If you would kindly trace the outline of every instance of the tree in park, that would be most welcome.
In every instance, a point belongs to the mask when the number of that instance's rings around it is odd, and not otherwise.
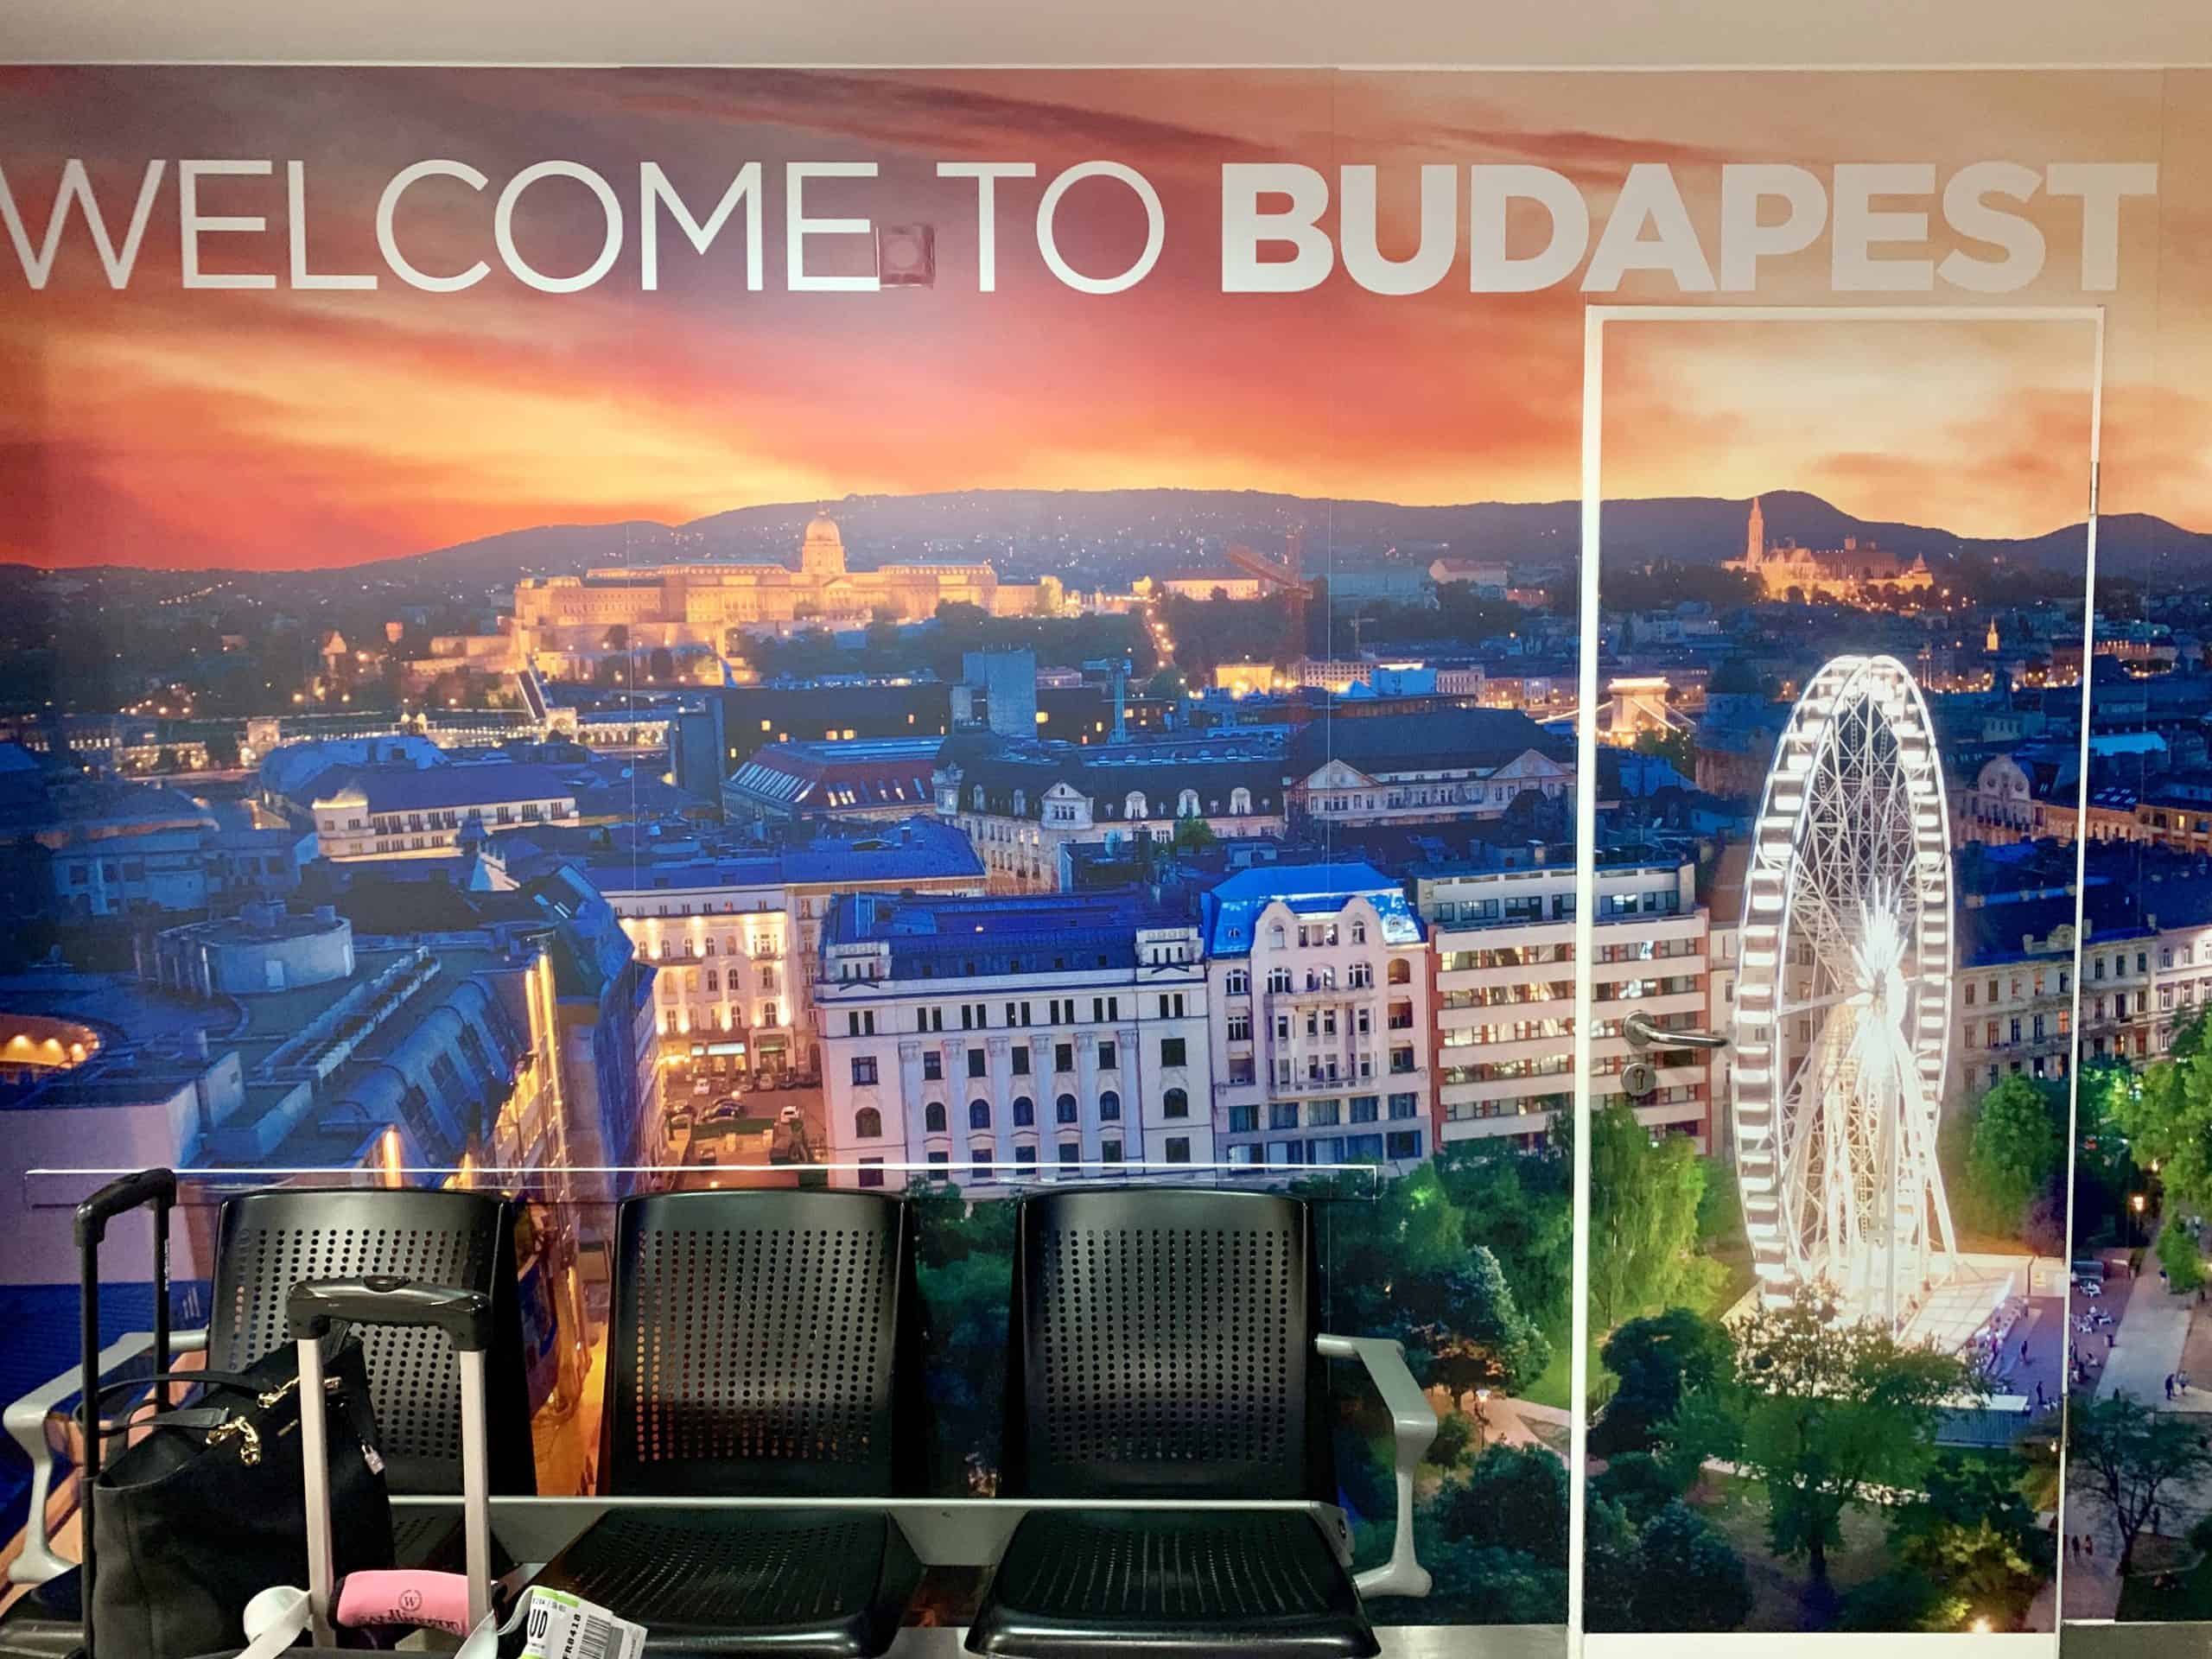
[[[1635,1599],[1641,1565],[1638,1557],[1641,1539],[1636,1525],[1622,1506],[1594,1491],[1586,1497],[1583,1628],[1601,1632],[1624,1632],[1636,1630]]]
[[[1567,1613],[1566,1569],[1542,1566],[1525,1551],[1499,1547],[1476,1547],[1447,1535],[1421,1547],[1420,1558],[1433,1575],[1433,1588],[1427,1600],[1416,1604],[1421,1618],[1470,1625],[1560,1624]]]
[[[1687,1392],[1709,1390],[1730,1371],[1733,1351],[1728,1334],[1717,1322],[1678,1306],[1659,1314],[1629,1320],[1611,1333],[1599,1352],[1605,1369],[1618,1378],[1618,1386],[1590,1433],[1591,1452],[1602,1456],[1649,1449],[1659,1427],[1675,1417]]]
[[[2073,1407],[2069,1413],[2069,1475],[2099,1494],[2111,1513],[2122,1542],[2117,1568],[2124,1575],[2131,1569],[2135,1545],[2153,1510],[2212,1475],[2212,1447],[2193,1418],[2159,1411],[2123,1393]]]
[[[1685,1487],[1676,1480],[1674,1467],[1647,1452],[1627,1452],[1611,1457],[1591,1486],[1592,1493],[1617,1506],[1632,1522],[1640,1525],[1649,1522],[1663,1507],[1683,1496]]]
[[[1568,1524],[1567,1476],[1565,1463],[1545,1446],[1492,1443],[1477,1458],[1465,1479],[1447,1481],[1436,1499],[1436,1517],[1446,1535],[1479,1548],[1499,1548],[1525,1552],[1545,1567],[1564,1568],[1567,1557]]]
[[[1841,1519],[1847,1508],[1876,1505],[1881,1488],[1916,1487],[1933,1459],[1935,1436],[1945,1407],[1972,1398],[1976,1387],[1962,1362],[1930,1347],[1904,1344],[1878,1320],[1841,1321],[1831,1299],[1808,1287],[1781,1305],[1758,1308],[1734,1327],[1734,1373],[1726,1385],[1740,1428],[1739,1464],[1762,1481],[1769,1498],[1769,1542],[1778,1557],[1806,1557],[1810,1574],[1808,1599],[1823,1609],[1834,1600],[1827,1554],[1841,1541]]]
[[[1936,1587],[1946,1603],[1955,1601],[1986,1616],[2000,1610],[2012,1622],[2024,1613],[2043,1581],[2050,1553],[2050,1536],[2038,1527],[2036,1513],[2021,1492],[2012,1469],[1980,1459],[1942,1456],[1930,1465],[1924,1478],[1924,1497],[1891,1510],[1890,1535],[1895,1557]]]
[[[2130,1101],[2140,1084],[2135,1073],[2126,1063],[2103,1058],[2084,1063],[2075,1080],[2075,1149],[2074,1162],[2074,1228],[2076,1237],[2086,1240],[2113,1236],[2123,1219],[2127,1194],[2138,1178],[2127,1139],[2120,1125],[2124,1101]]]
[[[1417,1377],[1459,1394],[1481,1387],[1510,1389],[1541,1373],[1552,1357],[1549,1340],[1522,1311],[1494,1253],[1481,1244],[1469,1244],[1465,1219],[1432,1166],[1395,1181],[1354,1211],[1362,1224],[1338,1231],[1329,1277],[1344,1300],[1337,1316],[1363,1332],[1394,1337],[1404,1343]]]
[[[1636,1628],[1654,1631],[1730,1630],[1739,1627],[1750,1615],[1754,1599],[1743,1558],[1713,1524],[1679,1498],[1664,1505],[1645,1527],[1637,1553],[1639,1569],[1632,1605]]]
[[[917,1223],[918,1287],[929,1314],[926,1325],[925,1385],[931,1402],[937,1491],[959,1492],[995,1474],[1001,1442],[1003,1385],[1015,1206],[1011,1201],[989,1201],[970,1205],[954,1185],[916,1181],[907,1190]]]
[[[2171,1219],[2159,1231],[2154,1249],[2172,1291],[2189,1294],[2202,1287],[2207,1281],[2206,1264],[2190,1230]]]
[[[1617,1103],[1595,1114],[1592,1122],[1590,1285],[1592,1329],[1609,1332],[1623,1321],[1649,1311],[1678,1305],[1701,1310],[1715,1299],[1724,1270],[1719,1262],[1697,1252],[1698,1218],[1707,1173],[1688,1136],[1664,1136],[1657,1144],[1626,1103]]]
[[[2112,1090],[2105,1100],[2139,1168],[2156,1167],[2166,1192],[2183,1206],[2197,1211],[2212,1211],[2212,1056],[2205,1052],[2207,1012],[2178,1029],[2170,1049],[2170,1058],[2146,1067],[2133,1088]]]
[[[2010,1232],[2021,1227],[2029,1205],[2049,1188],[2063,1161],[2063,1147],[2060,1129],[2044,1090],[2028,1077],[2008,1076],[1983,1096],[1974,1122],[1967,1169],[1976,1206],[1987,1226]]]
[[[1571,1314],[1574,1242],[1572,1208],[1573,1156],[1570,1120],[1543,1149],[1524,1153],[1491,1139],[1450,1143],[1431,1166],[1462,1218],[1465,1243],[1490,1249],[1498,1262],[1522,1310],[1547,1331],[1563,1331]]]

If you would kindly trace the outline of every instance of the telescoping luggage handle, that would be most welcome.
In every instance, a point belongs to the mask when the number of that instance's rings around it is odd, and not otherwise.
[[[98,1416],[101,1392],[99,1254],[110,1221],[149,1204],[153,1207],[155,1375],[166,1375],[170,1369],[169,1249],[170,1213],[177,1198],[175,1172],[164,1167],[143,1170],[108,1183],[82,1202],[74,1213],[74,1236],[81,1262],[81,1389],[86,1423],[79,1487],[79,1529],[82,1539],[79,1584],[82,1617],[82,1652],[89,1659],[93,1652],[94,1509],[102,1457],[102,1440]]]
[[[302,1448],[305,1465],[309,1605],[317,1643],[329,1644],[335,1588],[321,1341],[336,1322],[379,1325],[431,1326],[446,1332],[458,1357],[462,1389],[461,1422],[462,1475],[469,1629],[480,1626],[490,1611],[491,1556],[486,1362],[493,1329],[491,1300],[485,1294],[461,1287],[424,1285],[386,1274],[353,1280],[302,1282],[290,1291],[287,1307],[289,1332],[298,1346]]]

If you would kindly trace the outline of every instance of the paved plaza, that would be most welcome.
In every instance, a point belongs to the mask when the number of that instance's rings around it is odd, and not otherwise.
[[[2186,1368],[2196,1298],[2170,1293],[2152,1269],[2130,1283],[2121,1265],[2106,1297],[2094,1301],[2076,1298],[2076,1314],[2089,1306],[2120,1309],[2116,1332],[2075,1336],[2077,1351],[2106,1356],[2092,1390],[2099,1401],[2126,1395],[2160,1410],[2202,1415],[2212,1425],[2212,1375],[2193,1376],[2190,1387],[2168,1398],[2165,1378]],[[2076,1479],[2069,1484],[2064,1515],[2064,1531],[2094,1540],[2094,1554],[2085,1558],[2061,1554],[2060,1573],[2065,1619],[2110,1619],[2116,1615],[2121,1592],[2116,1567],[2120,1545],[2113,1519],[2103,1500]],[[2212,1487],[2173,1491],[2161,1502],[2158,1534],[2168,1538],[2182,1536],[2212,1509]],[[2212,1341],[2211,1332],[2197,1342]]]

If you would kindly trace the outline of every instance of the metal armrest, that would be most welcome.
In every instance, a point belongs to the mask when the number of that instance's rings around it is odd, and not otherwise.
[[[1409,1372],[1400,1344],[1394,1340],[1321,1335],[1315,1339],[1318,1351],[1328,1358],[1358,1360],[1391,1414],[1395,1452],[1396,1511],[1391,1555],[1386,1565],[1357,1574],[1354,1584],[1363,1595],[1426,1596],[1431,1589],[1432,1575],[1418,1560],[1414,1533],[1414,1481],[1420,1461],[1433,1442],[1440,1427],[1437,1414]]]
[[[0,1424],[30,1459],[33,1475],[22,1548],[8,1567],[8,1580],[16,1583],[41,1585],[77,1565],[52,1553],[47,1529],[47,1511],[54,1476],[54,1452],[47,1433],[48,1420],[60,1402],[80,1391],[82,1370],[74,1367],[8,1405],[0,1415]],[[98,1360],[103,1379],[131,1361],[150,1351],[154,1338],[150,1331],[127,1333],[102,1351]],[[171,1333],[170,1352],[206,1351],[208,1332],[204,1329]]]

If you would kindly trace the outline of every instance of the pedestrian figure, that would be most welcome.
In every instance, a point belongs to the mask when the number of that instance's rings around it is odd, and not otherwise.
[[[2094,1560],[2094,1539],[2093,1534],[2086,1534],[2082,1536],[2085,1559]]]
[[[2150,1513],[2150,1529],[2155,1535],[2159,1532],[2162,1512],[2159,1507],[2154,1505]]]
[[[778,1123],[772,1133],[770,1163],[776,1166],[811,1165],[815,1160],[804,1121],[797,1106],[788,1105],[783,1109]]]
[[[2174,1397],[2174,1376],[2169,1373],[2164,1380],[2164,1398],[2170,1402]]]

